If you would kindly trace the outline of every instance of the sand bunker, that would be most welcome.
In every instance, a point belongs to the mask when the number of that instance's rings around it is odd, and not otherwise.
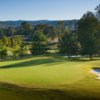
[[[97,74],[97,79],[100,79],[100,69],[98,68],[93,68],[91,71],[91,73],[95,74],[96,76]]]

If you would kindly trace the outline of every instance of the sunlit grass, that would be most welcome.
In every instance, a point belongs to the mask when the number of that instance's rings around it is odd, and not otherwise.
[[[59,57],[41,56],[33,57],[31,57],[23,59],[16,60],[2,61],[0,63],[0,82],[8,83],[10,84],[14,84],[18,85],[19,88],[7,85],[8,86],[2,85],[0,85],[0,98],[3,98],[3,100],[11,100],[12,98],[15,100],[51,100],[51,98],[53,98],[52,100],[61,100],[65,98],[65,100],[80,100],[83,98],[86,100],[86,98],[90,99],[90,100],[100,98],[99,93],[100,95],[100,80],[95,79],[96,76],[90,73],[90,70],[95,67],[100,67],[100,62],[99,58],[95,58],[93,61],[89,61],[89,59],[87,58],[82,58],[66,59],[66,60]],[[27,90],[19,87],[28,87],[33,88],[32,90],[30,89]],[[35,87],[35,91],[34,89]]]

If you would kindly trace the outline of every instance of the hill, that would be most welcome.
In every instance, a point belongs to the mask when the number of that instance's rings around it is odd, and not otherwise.
[[[16,27],[20,27],[20,24],[25,21],[32,24],[34,28],[34,25],[41,24],[48,24],[52,26],[55,26],[56,24],[59,20],[54,21],[56,20],[52,21],[48,20],[44,20],[30,21],[23,20],[20,20],[16,21],[0,21],[0,27],[3,28],[14,27],[18,28]],[[74,30],[76,25],[78,21],[79,20],[64,20],[64,24],[69,28],[72,30]]]

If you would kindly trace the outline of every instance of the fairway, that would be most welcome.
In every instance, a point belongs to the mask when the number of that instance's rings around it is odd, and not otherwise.
[[[66,60],[59,57],[45,56],[34,56],[32,57],[31,57],[15,60],[1,61],[0,64],[0,98],[4,98],[1,100],[9,100],[13,99],[18,100],[51,100],[52,97],[53,99],[54,100],[62,100],[62,98],[65,98],[69,100],[77,99],[82,100],[79,98],[90,98],[90,100],[93,98],[97,98],[99,100],[100,88],[100,80],[95,79],[95,75],[92,75],[89,71],[91,68],[96,67],[100,67],[100,62],[99,60],[89,61],[85,59],[85,60],[80,59]],[[6,98],[5,96],[6,94]]]
[[[5,82],[19,85],[24,86],[31,86],[48,85],[54,85],[67,84],[75,82],[84,78],[84,76],[83,71],[81,67],[84,63],[80,62],[73,62],[57,59],[59,58],[47,57],[33,57],[31,58],[27,58],[23,60],[11,61],[0,62],[0,80],[1,82]]]

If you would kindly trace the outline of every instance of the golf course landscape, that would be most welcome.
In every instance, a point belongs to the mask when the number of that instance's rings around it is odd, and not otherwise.
[[[98,0],[0,0],[0,13],[1,11],[0,18],[0,100],[100,100],[100,1]]]
[[[93,59],[95,60],[91,61],[87,58],[81,58],[65,59],[64,57],[50,56],[32,56],[28,57],[22,58],[15,60],[0,61],[0,100],[78,100],[100,100],[100,80],[96,79],[97,77],[96,75],[91,73],[90,70],[93,68],[98,67],[99,69],[100,65],[100,61],[99,58],[95,58]]]

